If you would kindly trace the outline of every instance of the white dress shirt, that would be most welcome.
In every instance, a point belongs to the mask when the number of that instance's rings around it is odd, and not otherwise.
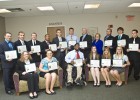
[[[67,42],[71,40],[76,41],[78,44],[79,42],[79,38],[77,36],[73,35],[68,35],[66,38],[66,40]]]

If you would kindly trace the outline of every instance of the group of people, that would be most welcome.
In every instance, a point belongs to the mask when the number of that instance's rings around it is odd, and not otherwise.
[[[50,35],[46,34],[43,42],[38,41],[37,38],[37,34],[32,32],[31,36],[31,40],[27,42],[28,41],[24,41],[25,33],[21,31],[18,34],[18,39],[16,42],[12,42],[12,35],[10,32],[6,32],[4,36],[5,40],[4,41],[0,43],[0,56],[2,64],[3,76],[4,84],[6,93],[9,94],[13,94],[12,89],[14,89],[14,85],[12,77],[14,72],[20,73],[19,74],[19,76],[21,80],[26,80],[28,84],[29,93],[29,97],[32,99],[38,97],[39,85],[38,87],[39,80],[39,76],[45,78],[46,80],[46,88],[45,93],[49,95],[53,95],[57,93],[53,89],[55,83],[58,72],[57,69],[49,71],[49,68],[48,63],[53,62],[57,62],[57,65],[61,67],[63,69],[64,75],[65,77],[66,75],[66,80],[67,86],[71,86],[75,83],[78,85],[80,85],[85,82],[84,78],[82,77],[85,73],[84,67],[89,67],[91,74],[93,78],[94,82],[93,86],[95,86],[99,87],[100,85],[100,69],[106,83],[105,84],[106,88],[111,86],[111,81],[109,76],[109,72],[117,82],[116,83],[117,86],[121,86],[123,83],[120,76],[120,73],[124,72],[124,68],[129,66],[129,73],[128,78],[131,74],[133,68],[134,70],[134,76],[135,80],[139,80],[140,76],[139,77],[140,71],[140,59],[139,61],[140,55],[140,39],[138,36],[138,30],[134,29],[132,31],[132,35],[129,39],[129,35],[124,34],[124,30],[121,26],[117,30],[118,35],[114,37],[112,35],[112,29],[107,29],[106,31],[106,35],[104,38],[104,42],[100,39],[101,35],[98,33],[95,34],[94,39],[94,41],[92,36],[88,34],[88,32],[86,28],[82,28],[82,35],[80,39],[75,35],[74,34],[74,28],[69,28],[69,35],[65,37],[62,37],[62,33],[60,29],[56,29],[56,36],[51,42],[50,39]],[[103,65],[96,66],[93,62],[94,67],[92,67],[91,62],[91,60],[97,60],[101,61],[101,59],[110,59],[111,61],[114,59],[118,60],[122,60],[122,66],[112,67],[112,63],[108,66],[101,66]],[[36,63],[37,67],[39,67],[40,72],[39,75],[36,71],[30,72],[26,72],[25,67],[25,65],[32,64],[32,63]],[[5,52],[6,51],[11,51],[13,50],[17,50],[17,59],[6,59]],[[61,48],[59,42],[65,42],[69,43],[69,41],[75,41],[77,42],[73,45],[69,46],[66,48]],[[31,46],[36,46],[34,45],[39,45],[41,50],[37,53],[33,53]],[[27,48],[27,51],[24,51],[21,53],[18,52],[18,46],[23,46],[24,44]],[[130,50],[129,45],[130,44],[138,44],[138,50]],[[51,44],[56,44],[57,46],[57,50],[53,52],[49,46]],[[82,41],[86,41],[87,45],[86,47],[80,47],[80,42],[84,42]],[[111,45],[105,45],[108,40],[112,40],[108,43]],[[123,40],[126,42],[122,43],[124,42],[119,43],[118,40]],[[76,70],[75,79],[72,74]],[[76,59],[79,63],[76,63]]]

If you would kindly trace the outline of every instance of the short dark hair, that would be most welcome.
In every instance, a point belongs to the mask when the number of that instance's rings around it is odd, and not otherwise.
[[[109,30],[112,34],[112,29],[108,28],[107,30]]]
[[[13,35],[9,32],[7,32],[3,35],[6,36],[6,34],[8,34]]]
[[[45,34],[45,37],[48,35],[50,34]]]
[[[121,30],[123,33],[124,31],[123,27],[119,27],[117,30],[117,31]]]
[[[138,30],[136,29],[131,30],[134,31],[137,33],[138,33]]]
[[[56,32],[59,31],[61,31],[61,29],[57,29]]]
[[[37,37],[37,33],[34,32],[30,35],[35,34]]]
[[[70,27],[69,30],[69,31],[72,30],[74,31],[74,28]]]
[[[73,46],[76,47],[74,46],[79,45],[79,43],[77,43]]]
[[[18,35],[21,33],[26,34],[22,31],[20,31],[19,30]]]

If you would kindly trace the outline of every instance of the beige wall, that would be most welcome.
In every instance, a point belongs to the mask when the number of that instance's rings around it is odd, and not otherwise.
[[[62,24],[66,26],[66,33],[68,33],[68,28],[70,27],[74,27],[75,29],[75,34],[79,36],[80,38],[81,34],[81,29],[84,27],[98,27],[98,30],[100,34],[101,32],[102,40],[105,35],[105,32],[107,28],[108,24],[113,24],[113,35],[115,35],[117,34],[116,29],[120,26],[124,27],[125,33],[129,35],[131,34],[131,30],[135,28],[139,30],[140,32],[140,14],[134,13],[135,17],[136,18],[132,21],[127,21],[125,16],[128,14],[122,13],[104,13],[100,14],[86,14],[70,15],[46,16],[42,16],[26,17],[22,17],[6,18],[6,31],[13,33],[13,41],[17,40],[17,35],[18,31],[22,30],[23,31],[26,33],[26,40],[28,40],[30,39],[30,35],[33,31],[34,32],[38,33],[38,40],[44,41],[44,35],[46,32],[46,26],[49,26],[49,23],[56,22],[62,22]]]
[[[4,39],[3,35],[5,32],[6,31],[5,26],[5,19],[6,18],[0,17],[0,33],[1,37],[0,35],[0,41],[3,41]]]

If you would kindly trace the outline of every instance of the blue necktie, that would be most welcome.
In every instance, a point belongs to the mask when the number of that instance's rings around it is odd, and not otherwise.
[[[121,40],[121,36],[119,34],[118,36],[118,40]]]
[[[8,42],[8,45],[11,50],[13,50],[13,47],[11,42]]]

